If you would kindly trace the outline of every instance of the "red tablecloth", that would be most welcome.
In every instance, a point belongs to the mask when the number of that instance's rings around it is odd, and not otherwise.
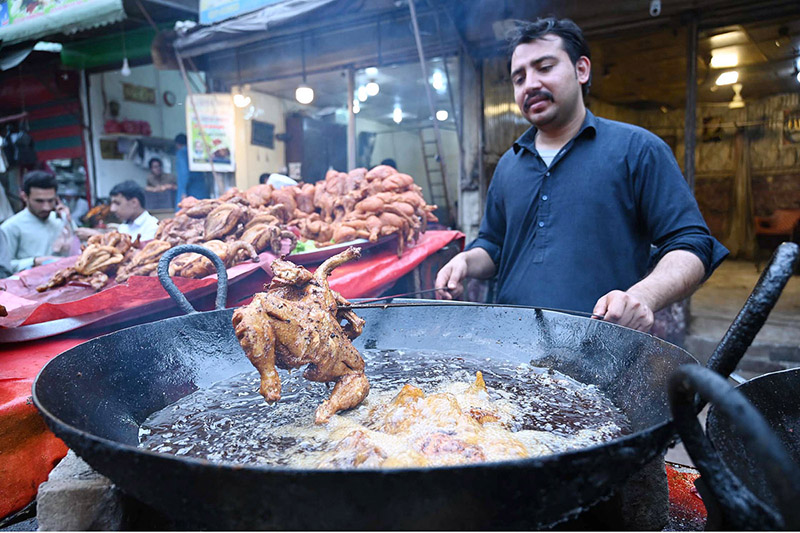
[[[102,332],[93,327],[66,335],[55,336],[42,340],[0,344],[0,518],[19,510],[35,498],[39,484],[44,481],[52,468],[66,453],[67,447],[48,430],[31,400],[31,386],[40,369],[54,356]],[[394,249],[377,251],[334,270],[330,280],[331,286],[348,298],[377,296],[433,254],[454,240],[462,247],[464,235],[456,231],[431,231],[423,235],[415,246],[408,248],[399,259]],[[147,294],[136,281],[125,286],[118,286],[91,296],[91,306],[85,301],[50,304],[40,312],[59,319],[74,321],[74,329],[103,323],[95,315],[103,313],[107,306],[122,304],[127,312],[141,312],[143,305],[150,311],[155,304],[147,299]],[[267,261],[262,261],[254,268],[250,267],[246,275],[234,276],[240,282],[230,285],[228,302],[236,304],[248,299],[272,278]],[[213,299],[213,280],[183,280],[178,283],[208,288],[207,293]],[[153,290],[166,294],[154,278],[138,278],[142,284],[149,283]],[[123,298],[124,302],[115,302],[115,298]],[[168,302],[162,295],[160,301]]]

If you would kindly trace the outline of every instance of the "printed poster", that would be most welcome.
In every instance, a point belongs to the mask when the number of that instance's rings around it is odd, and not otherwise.
[[[234,107],[231,94],[203,94],[187,95],[185,105],[187,120],[187,127],[189,163],[190,171],[207,171],[230,172],[235,171],[234,158]]]

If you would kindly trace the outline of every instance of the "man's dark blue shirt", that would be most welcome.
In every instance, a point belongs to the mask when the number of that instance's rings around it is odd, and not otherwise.
[[[701,258],[708,276],[729,253],[711,234],[669,147],[658,137],[642,128],[596,117],[589,110],[578,134],[559,151],[548,168],[535,148],[535,127],[527,130],[500,159],[488,191],[485,214],[476,240],[468,248],[481,247],[489,253],[497,267],[497,302],[585,311],[591,311],[599,298],[612,290],[626,290],[643,278],[651,265],[651,244],[656,247],[652,265],[672,250],[687,250]]]

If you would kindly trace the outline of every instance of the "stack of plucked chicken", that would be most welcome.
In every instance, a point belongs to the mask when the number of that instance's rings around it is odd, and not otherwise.
[[[391,166],[380,165],[370,170],[359,168],[346,173],[330,170],[322,180],[313,185],[308,184],[282,189],[284,201],[291,204],[292,198],[296,199],[295,218],[288,223],[298,227],[303,238],[315,241],[319,247],[361,238],[375,242],[379,237],[394,234],[398,234],[398,255],[402,253],[409,241],[416,240],[426,229],[428,222],[438,222],[433,212],[438,206],[426,204],[421,189],[409,174],[400,173]]]

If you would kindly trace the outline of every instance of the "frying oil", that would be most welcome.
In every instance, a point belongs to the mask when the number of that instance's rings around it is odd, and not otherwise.
[[[509,438],[524,445],[526,457],[563,452],[601,443],[630,432],[626,418],[596,387],[580,383],[556,371],[530,366],[429,352],[363,350],[371,390],[366,400],[355,409],[335,415],[327,425],[313,424],[315,408],[331,394],[328,385],[306,381],[299,371],[288,373],[281,371],[282,399],[273,405],[267,404],[258,392],[259,377],[256,371],[241,374],[189,395],[150,416],[140,428],[140,447],[153,451],[226,463],[301,468],[341,468],[342,464],[330,458],[339,440],[353,431],[362,431],[391,456],[402,455],[409,442],[375,430],[375,413],[392,400],[406,383],[419,388],[427,395],[445,393],[452,395],[463,409],[478,407],[492,410],[500,421],[483,425],[487,432],[482,442],[499,442]],[[488,390],[476,396],[465,394],[475,379],[477,370],[482,372]],[[486,461],[508,459],[501,445],[484,449]],[[436,429],[422,426],[416,432]],[[369,460],[360,467],[372,466]]]

